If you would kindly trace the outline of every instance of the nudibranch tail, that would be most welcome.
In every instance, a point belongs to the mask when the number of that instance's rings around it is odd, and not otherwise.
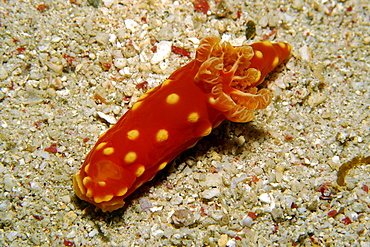
[[[210,37],[202,40],[197,51],[196,60],[200,65],[198,72],[193,80],[210,95],[209,102],[214,108],[224,113],[225,117],[234,122],[249,122],[254,116],[253,110],[266,108],[271,102],[271,93],[265,89],[258,90],[257,86],[262,83],[266,75],[289,56],[291,48],[289,44],[283,42],[275,44],[268,41],[258,42],[250,46],[234,47],[228,42],[220,43],[220,39],[216,37]]]

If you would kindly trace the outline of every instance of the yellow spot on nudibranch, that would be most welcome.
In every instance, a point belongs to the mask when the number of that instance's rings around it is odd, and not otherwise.
[[[215,105],[216,101],[214,97],[210,97],[209,99],[209,103],[213,105],[214,103]]]
[[[141,182],[137,183],[134,188],[136,189],[143,185],[143,184],[142,180]]]
[[[86,176],[83,180],[83,184],[85,187],[88,183],[93,181],[91,177],[90,176]]]
[[[99,138],[103,137],[107,132],[103,132],[103,133],[99,135]]]
[[[121,196],[125,195],[128,190],[127,186],[126,188],[125,186],[124,188],[119,191],[118,190],[117,196]]]
[[[93,196],[93,192],[91,188],[88,188],[86,194],[87,197],[92,197]]]
[[[264,58],[263,57],[263,53],[261,51],[257,50],[255,52],[255,56],[260,59]]]
[[[90,163],[86,165],[84,169],[85,172],[88,173],[89,173]]]
[[[173,94],[168,95],[166,99],[166,102],[169,104],[176,104],[179,100],[179,95],[175,93],[171,93]]]
[[[212,127],[207,128],[204,132],[203,132],[201,136],[206,136],[210,134],[212,130]]]
[[[98,184],[99,186],[104,187],[106,186],[106,182],[104,181],[99,181]]]
[[[162,142],[168,139],[168,131],[164,129],[161,129],[157,132],[156,137],[156,141],[158,142]]]
[[[287,44],[283,42],[279,42],[278,44],[282,49],[286,49],[287,45]]]
[[[139,135],[139,131],[137,130],[130,130],[132,131],[128,131],[127,134],[127,138],[131,140],[133,140],[137,139],[137,138]]]
[[[138,100],[139,101],[143,100],[144,98],[148,97],[148,94],[146,93],[142,95],[141,95]]]
[[[81,170],[79,171],[74,175],[73,180],[74,188],[75,186],[76,190],[79,190],[80,193],[84,195],[86,195],[86,188],[83,184],[83,181],[81,173],[82,172]],[[78,188],[76,188],[77,185]]]
[[[276,56],[273,61],[272,66],[275,67],[278,65],[279,61],[279,60],[278,56]]]
[[[132,107],[132,108],[130,109],[135,110],[143,103],[141,102],[136,102]]]
[[[255,82],[258,82],[260,80],[261,76],[261,71],[259,70],[257,70],[257,74],[258,73],[255,79]]]
[[[192,123],[196,123],[199,119],[199,114],[196,112],[192,112],[194,113],[190,113],[188,117],[188,122]]]
[[[168,163],[167,162],[163,162],[158,168],[158,170],[161,170],[165,168]]]
[[[271,42],[269,41],[264,41],[262,42],[264,46],[265,45],[267,47],[272,47],[273,46]]]
[[[156,87],[153,87],[147,91],[146,92],[145,94],[148,94],[152,92],[155,88]]]
[[[95,196],[94,198],[94,202],[96,203],[100,203],[106,201],[110,201],[113,197],[113,195],[111,194],[103,196],[99,197],[101,196]]]
[[[173,81],[171,80],[166,80],[162,83],[162,87],[167,85],[171,83]]]
[[[138,177],[140,177],[145,171],[145,166],[141,165],[140,165],[135,172],[135,176]]]
[[[197,143],[196,141],[195,143],[191,145],[188,147],[186,148],[188,149],[193,148]]]
[[[138,155],[134,152],[129,152],[125,155],[124,160],[126,163],[132,163],[136,160],[137,156]]]
[[[99,144],[98,145],[95,150],[97,150],[95,151],[99,150],[104,147],[107,143],[108,142],[103,142]]]
[[[112,147],[107,147],[109,148],[105,148],[103,151],[103,154],[106,155],[110,155],[114,153],[114,148]]]
[[[287,48],[287,49],[289,52],[290,53],[292,48],[290,44],[285,43],[283,44],[286,44]]]

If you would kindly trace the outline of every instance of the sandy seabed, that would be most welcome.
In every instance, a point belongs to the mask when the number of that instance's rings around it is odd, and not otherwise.
[[[0,245],[5,246],[330,246],[370,246],[370,165],[361,163],[348,172],[345,186],[337,186],[337,171],[342,164],[356,157],[368,157],[370,153],[369,120],[370,100],[370,13],[368,0],[332,1],[223,1],[209,1],[210,8],[206,14],[195,11],[192,1],[131,1],[105,0],[100,3],[81,0],[61,1],[28,1],[2,0],[0,6]],[[175,46],[191,52],[192,59],[200,38],[216,34],[234,45],[250,44],[260,40],[291,43],[293,54],[266,79],[268,87],[274,94],[273,101],[267,109],[257,111],[254,121],[244,124],[224,123],[190,150],[182,154],[167,168],[133,194],[123,208],[110,213],[103,213],[92,205],[77,198],[73,190],[72,177],[99,136],[132,106],[145,91],[160,84],[175,70],[189,62],[191,58],[179,54],[154,49],[160,44],[166,47]],[[256,36],[251,40],[246,39],[246,23],[251,20],[256,24]]]

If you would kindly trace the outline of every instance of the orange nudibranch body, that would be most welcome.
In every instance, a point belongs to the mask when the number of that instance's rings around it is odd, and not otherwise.
[[[73,179],[75,192],[80,198],[93,204],[105,211],[112,211],[123,207],[125,198],[144,183],[152,179],[158,171],[162,169],[178,155],[185,150],[192,147],[203,137],[207,135],[222,122],[226,119],[236,122],[248,122],[254,118],[254,110],[266,108],[271,101],[271,92],[266,89],[260,89],[256,87],[264,80],[265,76],[289,56],[291,49],[290,45],[286,43],[273,43],[266,41],[239,47],[234,47],[228,42],[220,43],[220,39],[216,37],[204,38],[200,43],[194,60],[177,70],[165,81],[157,87],[149,90],[122,116],[118,123],[101,136],[87,157],[81,169],[75,174]]]

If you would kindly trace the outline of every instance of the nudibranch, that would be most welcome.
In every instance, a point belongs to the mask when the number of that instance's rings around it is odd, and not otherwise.
[[[117,123],[101,136],[86,158],[81,169],[73,177],[74,189],[78,197],[95,205],[105,212],[115,210],[124,206],[124,199],[144,183],[151,180],[154,176],[183,151],[192,147],[203,137],[208,135],[226,119],[236,122],[247,122],[253,120],[255,109],[264,109],[271,103],[271,94],[269,90],[256,88],[263,81],[267,74],[289,56],[292,47],[285,42],[275,43],[265,41],[238,47],[234,47],[228,42],[223,42],[217,37],[209,37],[201,40],[196,52],[196,57],[191,62],[175,71],[171,76],[160,85],[149,90],[139,98],[132,108],[123,115]]]

